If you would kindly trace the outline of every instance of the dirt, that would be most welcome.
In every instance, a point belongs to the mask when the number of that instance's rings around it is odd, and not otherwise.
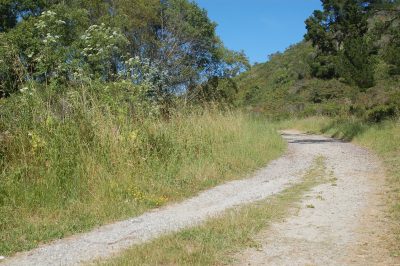
[[[4,265],[76,265],[112,256],[134,245],[143,243],[164,234],[174,232],[197,225],[222,213],[229,208],[254,202],[278,193],[294,184],[301,181],[304,174],[311,165],[315,158],[322,156],[326,158],[326,164],[336,179],[315,188],[302,203],[298,212],[285,221],[277,223],[257,237],[261,244],[259,249],[249,249],[236,256],[238,265],[346,265],[351,264],[380,265],[394,265],[395,261],[387,252],[384,235],[387,227],[382,202],[384,175],[379,164],[379,160],[365,150],[351,144],[315,135],[307,135],[294,131],[285,131],[282,136],[289,142],[287,153],[247,179],[229,182],[225,184],[203,192],[188,200],[148,212],[138,217],[104,226],[87,233],[55,241],[28,252],[21,253],[4,261]]]
[[[235,256],[238,265],[400,265],[399,259],[391,256],[390,251],[390,220],[386,217],[385,194],[387,190],[385,186],[385,176],[378,159],[366,150],[348,143],[336,141],[331,142],[317,136],[308,136],[309,141],[303,141],[304,145],[309,145],[316,149],[325,149],[321,154],[326,158],[327,166],[331,173],[328,182],[314,188],[293,211],[293,215],[284,221],[277,222],[255,238],[261,245],[257,248],[250,248]],[[286,134],[293,137],[292,141],[298,141],[298,132],[287,132]],[[312,140],[321,140],[316,142]]]

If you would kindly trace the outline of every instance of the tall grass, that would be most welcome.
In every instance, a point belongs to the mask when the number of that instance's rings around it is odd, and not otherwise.
[[[34,248],[40,243],[90,229],[98,225],[139,214],[148,209],[160,206],[172,201],[177,201],[225,181],[241,177],[280,155],[284,148],[284,143],[271,125],[238,112],[221,111],[216,108],[200,108],[190,111],[176,111],[167,119],[152,115],[144,116],[151,113],[151,108],[140,107],[141,101],[130,101],[129,97],[118,99],[108,92],[93,91],[92,87],[54,93],[47,90],[15,95],[0,103],[0,255],[9,255],[19,251]]]

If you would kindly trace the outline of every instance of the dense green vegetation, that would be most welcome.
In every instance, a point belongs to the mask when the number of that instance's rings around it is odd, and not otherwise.
[[[191,92],[191,99],[203,90],[201,84],[215,79],[229,79],[249,65],[243,53],[234,52],[226,49],[215,33],[216,24],[209,20],[206,12],[195,4],[186,0],[115,0],[111,1],[97,0],[84,1],[80,0],[25,1],[1,0],[0,5],[1,14],[0,19],[0,97],[5,97],[22,89],[29,83],[37,83],[43,85],[56,84],[60,87],[85,85],[94,80],[109,82],[124,80],[137,84],[148,83],[152,85],[146,91],[158,102],[165,105],[170,104],[172,93],[180,92],[185,89]]]
[[[244,73],[236,79],[240,90],[236,98],[236,103],[273,117],[307,116],[312,115],[347,116],[355,116],[361,119],[376,122],[399,115],[400,98],[399,77],[398,73],[399,64],[398,57],[400,53],[398,26],[400,22],[399,1],[353,1],[322,0],[323,10],[317,11],[306,21],[307,33],[304,41],[287,49],[284,53],[279,53],[271,55],[268,62],[254,66],[251,70]]]
[[[130,100],[118,100],[121,95],[121,87],[107,88],[97,84],[69,92],[61,97],[57,94],[26,93],[22,96],[12,96],[2,103],[0,127],[2,131],[0,151],[1,157],[0,170],[0,253],[5,255],[35,247],[39,243],[89,229],[102,224],[139,214],[148,209],[160,206],[172,201],[177,201],[227,180],[241,177],[280,155],[285,145],[271,125],[240,113],[220,110],[213,107],[174,111],[168,119],[156,117],[132,117]],[[128,91],[126,96],[134,97]]]
[[[270,125],[242,113],[230,110],[228,104],[237,89],[232,78],[249,65],[244,54],[227,50],[215,33],[215,25],[195,3],[185,0],[110,0],[32,1],[0,0],[0,255],[6,255],[32,248],[41,243],[89,229],[95,226],[138,214],[148,209],[185,198],[224,181],[240,177],[278,156],[284,150],[284,143]]]

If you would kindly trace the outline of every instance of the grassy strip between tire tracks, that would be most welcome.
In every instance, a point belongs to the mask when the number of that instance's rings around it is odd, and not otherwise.
[[[313,165],[304,176],[304,180],[300,183],[296,184],[277,195],[253,204],[246,205],[240,208],[229,210],[219,217],[210,220],[203,225],[159,238],[151,242],[141,245],[136,246],[114,258],[103,262],[96,262],[102,265],[217,265],[230,263],[234,260],[232,255],[246,247],[256,246],[257,243],[254,238],[258,232],[267,228],[269,223],[282,219],[290,213],[290,209],[301,199],[304,194],[317,184],[327,181],[328,175],[326,172],[325,161],[323,157],[319,157],[315,161]]]

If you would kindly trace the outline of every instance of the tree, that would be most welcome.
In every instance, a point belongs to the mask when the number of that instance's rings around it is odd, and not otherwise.
[[[250,65],[247,58],[243,52],[235,52],[229,50],[221,43],[216,55],[218,59],[218,64],[210,70],[209,77],[206,81],[199,85],[195,86],[189,88],[187,95],[188,99],[195,99],[203,101],[225,102],[231,104],[233,102],[238,91],[238,86],[234,78],[235,77],[244,71],[250,69]]]
[[[62,2],[62,0],[0,0],[0,32],[4,32],[13,28],[17,25],[19,18],[27,18],[31,16],[37,16],[41,14],[41,12],[52,5]]]
[[[400,31],[398,28],[392,30],[391,40],[387,46],[384,52],[383,57],[385,60],[389,65],[390,69],[389,74],[394,75],[400,75]]]
[[[363,88],[373,86],[373,67],[371,58],[372,48],[367,38],[368,28],[368,12],[372,6],[376,1],[346,0],[322,0],[323,11],[314,11],[313,15],[306,20],[307,33],[305,39],[312,42],[313,46],[317,48],[317,54],[311,69],[315,77],[328,79],[336,77],[344,77],[348,83],[354,83]]]
[[[400,31],[399,27],[400,19],[400,1],[395,1],[383,0],[377,5],[374,13],[376,17],[373,30],[374,36],[377,43],[378,49],[382,50],[382,57],[385,62],[389,65],[389,75],[400,75]]]
[[[214,60],[219,59],[215,56],[220,43],[216,35],[215,30],[216,24],[210,21],[205,10],[198,7],[197,4],[183,0],[170,0],[168,1],[163,1],[162,20],[161,28],[157,32],[160,46],[158,50],[160,67],[166,70],[170,73],[172,86],[190,85],[198,80],[202,72],[213,66]]]
[[[230,51],[224,47],[216,34],[216,24],[209,19],[206,11],[193,2],[185,0],[47,0],[0,0],[0,32],[2,36],[0,52],[0,87],[4,96],[16,91],[27,82],[73,84],[95,79],[104,82],[113,82],[123,78],[135,83],[142,81],[152,82],[148,96],[165,106],[176,96],[176,92],[189,89],[212,80],[230,79],[245,69],[248,64],[244,54]],[[209,83],[222,84],[222,81]]]
[[[338,66],[340,75],[348,81],[356,85],[363,90],[366,88],[372,87],[374,84],[374,59],[370,55],[371,48],[365,38],[361,37],[356,37],[348,39],[344,42],[344,46],[343,50],[339,53],[339,66]]]

